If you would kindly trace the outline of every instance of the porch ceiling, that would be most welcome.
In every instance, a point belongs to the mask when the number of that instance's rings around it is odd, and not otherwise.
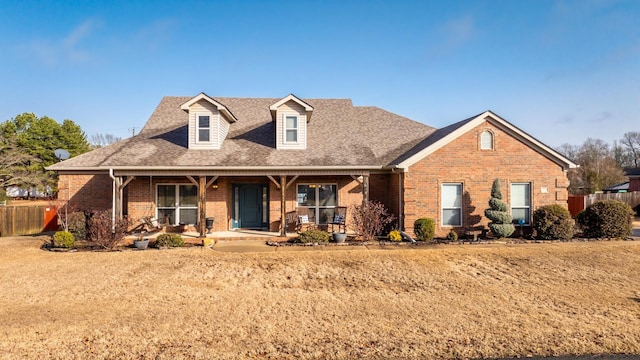
[[[114,170],[114,176],[205,176],[292,176],[327,175],[368,175],[372,172],[371,169],[336,169],[314,170],[197,170]]]

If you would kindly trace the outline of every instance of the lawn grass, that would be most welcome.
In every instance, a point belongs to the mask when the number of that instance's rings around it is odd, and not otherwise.
[[[224,253],[200,247],[165,250],[59,253],[40,250],[41,238],[0,238],[0,358],[158,358],[404,358],[443,359],[600,354],[640,354],[640,242],[628,241],[507,245],[442,245],[424,248],[401,247],[396,250],[321,251],[254,253]]]

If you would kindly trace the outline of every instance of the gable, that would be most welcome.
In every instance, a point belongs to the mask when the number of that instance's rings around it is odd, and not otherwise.
[[[406,170],[412,165],[451,143],[457,141],[462,136],[474,130],[477,138],[477,150],[479,151],[481,146],[480,141],[480,137],[482,132],[481,125],[485,124],[485,129],[492,131],[497,146],[498,136],[501,132],[504,136],[509,136],[526,146],[535,153],[545,157],[565,169],[576,168],[578,165],[544,144],[490,111],[487,111],[479,115],[451,125],[437,131],[422,142],[415,148],[409,151],[409,156],[401,157],[396,167]]]

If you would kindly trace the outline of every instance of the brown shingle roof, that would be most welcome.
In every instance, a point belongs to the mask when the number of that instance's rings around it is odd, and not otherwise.
[[[376,107],[353,106],[350,99],[303,99],[314,108],[313,117],[308,125],[307,150],[276,150],[275,145],[275,125],[271,120],[269,106],[277,102],[278,98],[229,98],[215,97],[216,101],[223,103],[239,120],[231,125],[229,133],[220,150],[189,150],[187,144],[188,113],[180,109],[180,105],[188,101],[192,97],[164,97],[138,135],[51,166],[52,170],[77,168],[140,167],[199,167],[212,168],[219,167],[292,166],[386,166],[406,152],[414,148],[436,130],[434,128]]]

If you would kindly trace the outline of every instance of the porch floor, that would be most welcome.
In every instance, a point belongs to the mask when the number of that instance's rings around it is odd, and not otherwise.
[[[239,229],[232,231],[222,231],[214,232],[204,235],[208,238],[213,238],[217,240],[227,240],[231,241],[240,240],[249,240],[272,241],[285,241],[288,239],[297,237],[298,233],[287,233],[286,238],[280,237],[280,232],[273,232],[254,230],[249,230]],[[139,237],[154,239],[165,232],[149,232],[145,233],[135,233],[126,237],[126,239],[132,241]],[[199,232],[184,231],[176,234],[181,235],[186,242],[191,242],[200,241]]]

